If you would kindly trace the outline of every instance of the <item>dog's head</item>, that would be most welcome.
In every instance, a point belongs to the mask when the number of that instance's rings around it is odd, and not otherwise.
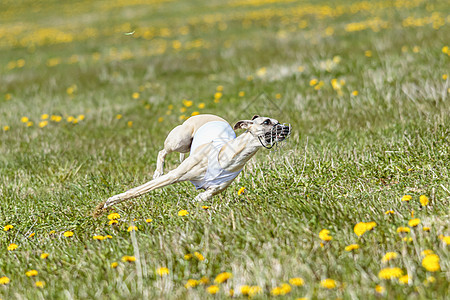
[[[270,149],[276,144],[284,140],[289,136],[291,132],[291,128],[290,124],[282,124],[277,120],[272,118],[255,115],[251,120],[243,120],[239,121],[234,125],[234,129],[246,129],[254,136],[258,138],[262,146]]]

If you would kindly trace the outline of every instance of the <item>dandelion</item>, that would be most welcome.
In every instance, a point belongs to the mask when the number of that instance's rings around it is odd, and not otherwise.
[[[33,277],[38,275],[38,271],[33,269],[34,270],[30,270],[26,272],[25,271],[25,275],[29,277]]]
[[[450,243],[450,236],[444,236],[441,240],[447,245],[449,245]]]
[[[198,286],[200,282],[198,280],[192,279],[188,279],[188,280],[185,285],[185,288],[190,289],[188,288],[192,288]]]
[[[427,206],[429,204],[429,200],[427,196],[423,195],[421,195],[419,199],[420,202],[422,206]]]
[[[122,262],[135,262],[136,260],[137,259],[133,256],[124,256],[121,258]]]
[[[104,236],[105,238],[112,239],[112,236],[111,235],[108,235]]]
[[[132,98],[135,99],[135,100],[140,98],[140,93],[136,92],[132,93]]]
[[[203,261],[205,259],[203,255],[202,254],[198,252],[194,252],[194,255],[198,260]]]
[[[351,95],[354,96],[358,96],[359,92],[357,90],[353,90],[355,91],[352,91]]]
[[[97,240],[101,240],[99,241],[104,240],[106,239],[106,236],[96,235],[92,237],[94,238],[92,239]]]
[[[122,114],[117,114],[115,118],[118,120],[119,120],[123,117]]]
[[[443,53],[448,54],[449,54],[449,47],[447,46],[443,46],[442,51]]]
[[[220,86],[217,86],[216,91],[221,92],[222,92],[224,88],[222,85],[218,85]]]
[[[138,228],[135,226],[129,226],[127,230],[127,232],[136,231],[138,231]]]
[[[185,99],[183,99],[182,102],[184,106],[189,107],[193,105],[193,101]]]
[[[79,116],[78,114],[78,118],[77,116],[78,120],[82,120],[81,121],[85,119],[85,115],[81,114]]]
[[[41,259],[45,259],[48,258],[49,254],[47,253],[42,253],[40,256]]]
[[[45,282],[43,281],[36,281],[35,284],[36,287],[43,288],[45,286]]]
[[[220,92],[216,92],[214,95],[214,99],[218,100],[219,99],[224,95]]]
[[[168,275],[169,273],[169,269],[166,267],[161,267],[156,270],[156,271],[158,275],[162,277]]]
[[[18,248],[18,245],[14,243],[11,243],[7,248],[8,251],[13,251]]]
[[[398,254],[395,252],[388,252],[383,256],[382,261],[383,263],[384,261],[384,263],[389,261],[398,257]]]
[[[194,256],[191,254],[185,254],[184,257],[185,260],[189,260]]]
[[[191,113],[191,116],[195,116],[201,114],[197,111],[195,111]]]
[[[7,126],[3,126],[3,131],[5,131],[5,132],[9,130],[10,130],[10,126],[5,125]]]
[[[240,91],[238,94],[239,97],[244,97],[245,96],[245,92],[244,91]]]
[[[63,236],[66,237],[71,237],[75,234],[71,231],[67,231],[63,233]]]
[[[42,121],[41,122],[40,121],[38,125],[41,129],[42,128],[48,125],[48,121]]]
[[[219,292],[220,288],[216,285],[212,285],[210,286],[206,289],[208,293],[213,295]]]
[[[410,195],[404,195],[401,199],[401,201],[406,202],[410,201],[412,198],[412,196]]]
[[[364,53],[365,56],[368,57],[372,57],[372,51],[368,50],[367,49]]]
[[[249,288],[248,295],[249,297],[253,297],[261,293],[262,293],[262,288],[258,286],[252,286]]]
[[[28,123],[29,122],[29,118],[24,116],[21,118],[21,122],[24,123]]]
[[[12,99],[12,94],[8,93],[5,95],[5,100],[8,101]]]
[[[330,231],[326,229],[322,229],[324,230],[321,230],[319,234],[319,238],[324,241],[329,241],[333,239],[333,237],[329,235]]]
[[[355,250],[359,249],[359,245],[357,244],[352,244],[350,245],[349,245],[345,247],[345,251],[349,252]]]
[[[382,279],[389,279],[398,278],[403,275],[403,271],[399,268],[395,267],[393,268],[387,268],[381,269],[378,275],[379,278]]]
[[[300,286],[304,285],[304,281],[303,279],[299,277],[294,277],[296,278],[291,278],[289,281],[290,284],[294,286]]]
[[[421,222],[420,219],[416,218],[414,219],[409,220],[408,225],[411,227],[416,227]]]
[[[381,294],[385,292],[385,288],[383,286],[377,285],[376,284],[375,291],[379,294]]]
[[[33,126],[33,122],[30,121],[26,123],[26,126],[29,127]]]
[[[107,217],[109,220],[113,220],[120,219],[120,214],[116,213],[112,213],[107,216]]]
[[[244,194],[245,192],[246,187],[245,189],[245,187],[241,187],[238,191],[238,195]]]
[[[322,280],[320,284],[322,288],[323,287],[328,289],[332,289],[336,288],[336,284],[337,285],[335,280],[331,279],[327,278],[329,279],[326,279]]]
[[[282,95],[279,93],[278,92],[275,96],[276,99],[281,99]]]
[[[434,253],[433,250],[429,249],[425,249],[427,250],[423,250],[421,253],[422,256],[426,256]]]
[[[5,228],[2,230],[7,231],[8,231],[14,228],[14,226],[9,224],[3,227]]]
[[[411,242],[412,241],[412,237],[405,237],[404,236],[403,241],[407,242]]]
[[[354,232],[358,237],[363,235],[367,230],[367,227],[365,222],[361,222],[357,223],[354,227]]]
[[[201,102],[203,103],[200,103],[196,106],[200,109],[204,109],[205,107],[205,103]]]
[[[203,205],[205,206],[202,206],[202,209],[207,210],[211,207],[207,206]]]
[[[443,80],[447,80],[448,78],[448,74],[443,74],[442,77]]]
[[[114,269],[115,268],[117,268],[118,264],[118,262],[112,262],[110,265],[110,267]]]
[[[384,213],[387,215],[396,213],[392,210],[389,210]]]
[[[315,78],[311,80],[310,80],[309,84],[310,86],[314,86],[318,84],[319,81]]]
[[[413,52],[416,53],[420,52],[420,47],[416,46],[413,47]]]
[[[152,221],[152,219],[146,219],[145,222],[147,223],[151,223]]]
[[[410,280],[410,277],[408,275],[404,275],[399,278],[399,282],[402,284],[408,284]]]
[[[220,284],[224,282],[230,278],[232,277],[232,273],[228,272],[225,272],[218,274],[215,279],[214,282]]]
[[[47,114],[42,114],[41,117],[42,120],[47,120],[49,117],[49,115]]]
[[[440,266],[439,261],[440,259],[438,255],[434,254],[429,254],[424,257],[422,261],[422,265],[427,271],[431,272],[435,272],[440,270]]]
[[[398,227],[396,231],[398,232],[396,233],[408,233],[410,232],[410,228],[406,227]]]
[[[10,279],[8,277],[4,276],[2,277],[0,277],[0,285],[5,285],[10,283]]]
[[[186,216],[190,213],[186,210],[181,210],[178,212],[178,216]]]
[[[250,290],[250,286],[246,285],[245,285],[241,287],[240,290],[241,294],[246,296],[247,295],[248,295]]]
[[[199,280],[200,284],[204,284],[204,285],[209,283],[209,279],[206,277],[204,276]]]
[[[180,110],[181,113],[185,113],[187,110],[187,108],[185,107],[181,107]]]
[[[35,232],[32,233],[27,237],[31,238],[35,236]]]
[[[118,221],[116,220],[111,220],[107,223],[110,225],[118,224]]]
[[[131,128],[133,124],[133,121],[128,121],[127,124],[127,126]]]

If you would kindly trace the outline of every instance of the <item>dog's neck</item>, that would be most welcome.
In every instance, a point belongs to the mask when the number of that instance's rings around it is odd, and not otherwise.
[[[252,134],[248,130],[233,140],[224,145],[219,154],[219,163],[221,167],[227,171],[233,172],[241,170],[248,160],[252,158],[255,153],[262,147],[262,145],[258,138]]]

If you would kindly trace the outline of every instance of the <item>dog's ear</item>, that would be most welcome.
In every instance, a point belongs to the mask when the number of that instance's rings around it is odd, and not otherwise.
[[[254,115],[252,118],[253,121],[255,119],[261,116],[258,115]]]
[[[242,129],[248,129],[251,124],[252,126],[253,122],[252,121],[246,120],[241,120],[239,121],[235,124],[233,128],[235,129],[233,130]]]

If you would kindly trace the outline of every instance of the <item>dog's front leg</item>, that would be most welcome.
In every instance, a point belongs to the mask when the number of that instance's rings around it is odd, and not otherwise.
[[[231,184],[232,180],[231,181],[223,183],[223,184],[215,186],[212,186],[208,188],[203,192],[197,195],[194,199],[194,201],[198,201],[197,202],[210,200],[213,196],[223,191],[224,190]]]

